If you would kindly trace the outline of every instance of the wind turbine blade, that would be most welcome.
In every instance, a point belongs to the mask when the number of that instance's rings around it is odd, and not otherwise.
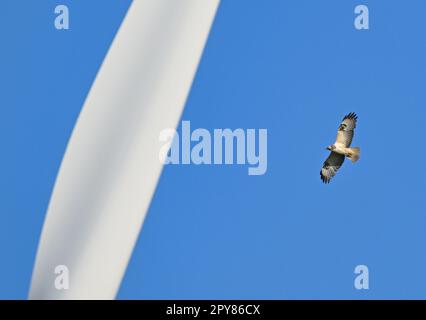
[[[159,159],[160,146],[158,137],[161,130],[176,127],[181,115],[213,20],[220,0],[135,0],[132,4],[112,44],[87,98],[73,132],[63,159],[50,202],[40,241],[33,274],[29,299],[114,299],[118,290],[161,173],[162,165]],[[65,266],[69,271],[69,288],[64,290],[55,288],[56,266]]]

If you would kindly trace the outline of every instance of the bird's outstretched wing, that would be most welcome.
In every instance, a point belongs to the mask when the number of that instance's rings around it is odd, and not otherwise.
[[[341,144],[345,146],[345,147],[349,147],[351,144],[354,134],[354,130],[356,127],[356,123],[358,118],[356,114],[352,112],[351,112],[344,117],[340,125],[339,126],[336,141],[337,144]]]
[[[341,167],[344,161],[345,157],[346,156],[333,152],[330,153],[330,154],[323,164],[323,166],[320,172],[321,180],[325,183],[329,183],[332,177],[334,177],[339,168]]]

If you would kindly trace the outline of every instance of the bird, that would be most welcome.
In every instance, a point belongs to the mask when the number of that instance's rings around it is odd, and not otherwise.
[[[358,161],[360,157],[360,147],[350,147],[354,134],[354,130],[356,127],[358,116],[353,112],[348,113],[350,114],[345,115],[338,128],[336,140],[334,144],[326,147],[326,150],[332,151],[324,162],[320,172],[320,176],[323,183],[328,184],[342,165],[346,157],[350,159],[354,163]]]

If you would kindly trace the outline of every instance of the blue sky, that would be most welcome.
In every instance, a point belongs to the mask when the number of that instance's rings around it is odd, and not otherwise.
[[[305,0],[225,1],[221,4],[182,118],[191,121],[192,128],[268,128],[268,172],[262,176],[247,176],[247,166],[166,166],[119,293],[121,299],[160,298],[322,299],[337,298],[426,298],[426,256],[424,252],[426,219],[424,151],[422,140],[425,135],[422,122],[425,117],[426,43],[424,37],[426,4],[423,0],[399,1],[309,1]],[[53,185],[70,133],[95,76],[130,2],[121,0],[71,1],[6,1],[0,4],[0,34],[4,44],[0,53],[0,142],[2,146],[0,161],[0,298],[26,298],[41,228]],[[334,141],[338,123],[345,114],[352,111],[360,117],[353,145],[362,147],[362,158],[356,165],[347,161],[330,185],[322,185],[318,172],[327,155],[325,147]],[[53,28],[53,9],[59,3],[69,5],[71,30],[64,32]],[[356,31],[353,26],[354,9],[357,4],[367,4],[370,11],[370,30]],[[360,264],[368,265],[370,272],[370,290],[354,290],[354,267]]]

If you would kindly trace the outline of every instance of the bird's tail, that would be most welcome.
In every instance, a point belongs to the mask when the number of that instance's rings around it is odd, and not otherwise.
[[[360,148],[358,147],[355,147],[351,148],[346,148],[347,152],[346,156],[353,162],[355,162],[359,160],[360,156]]]

